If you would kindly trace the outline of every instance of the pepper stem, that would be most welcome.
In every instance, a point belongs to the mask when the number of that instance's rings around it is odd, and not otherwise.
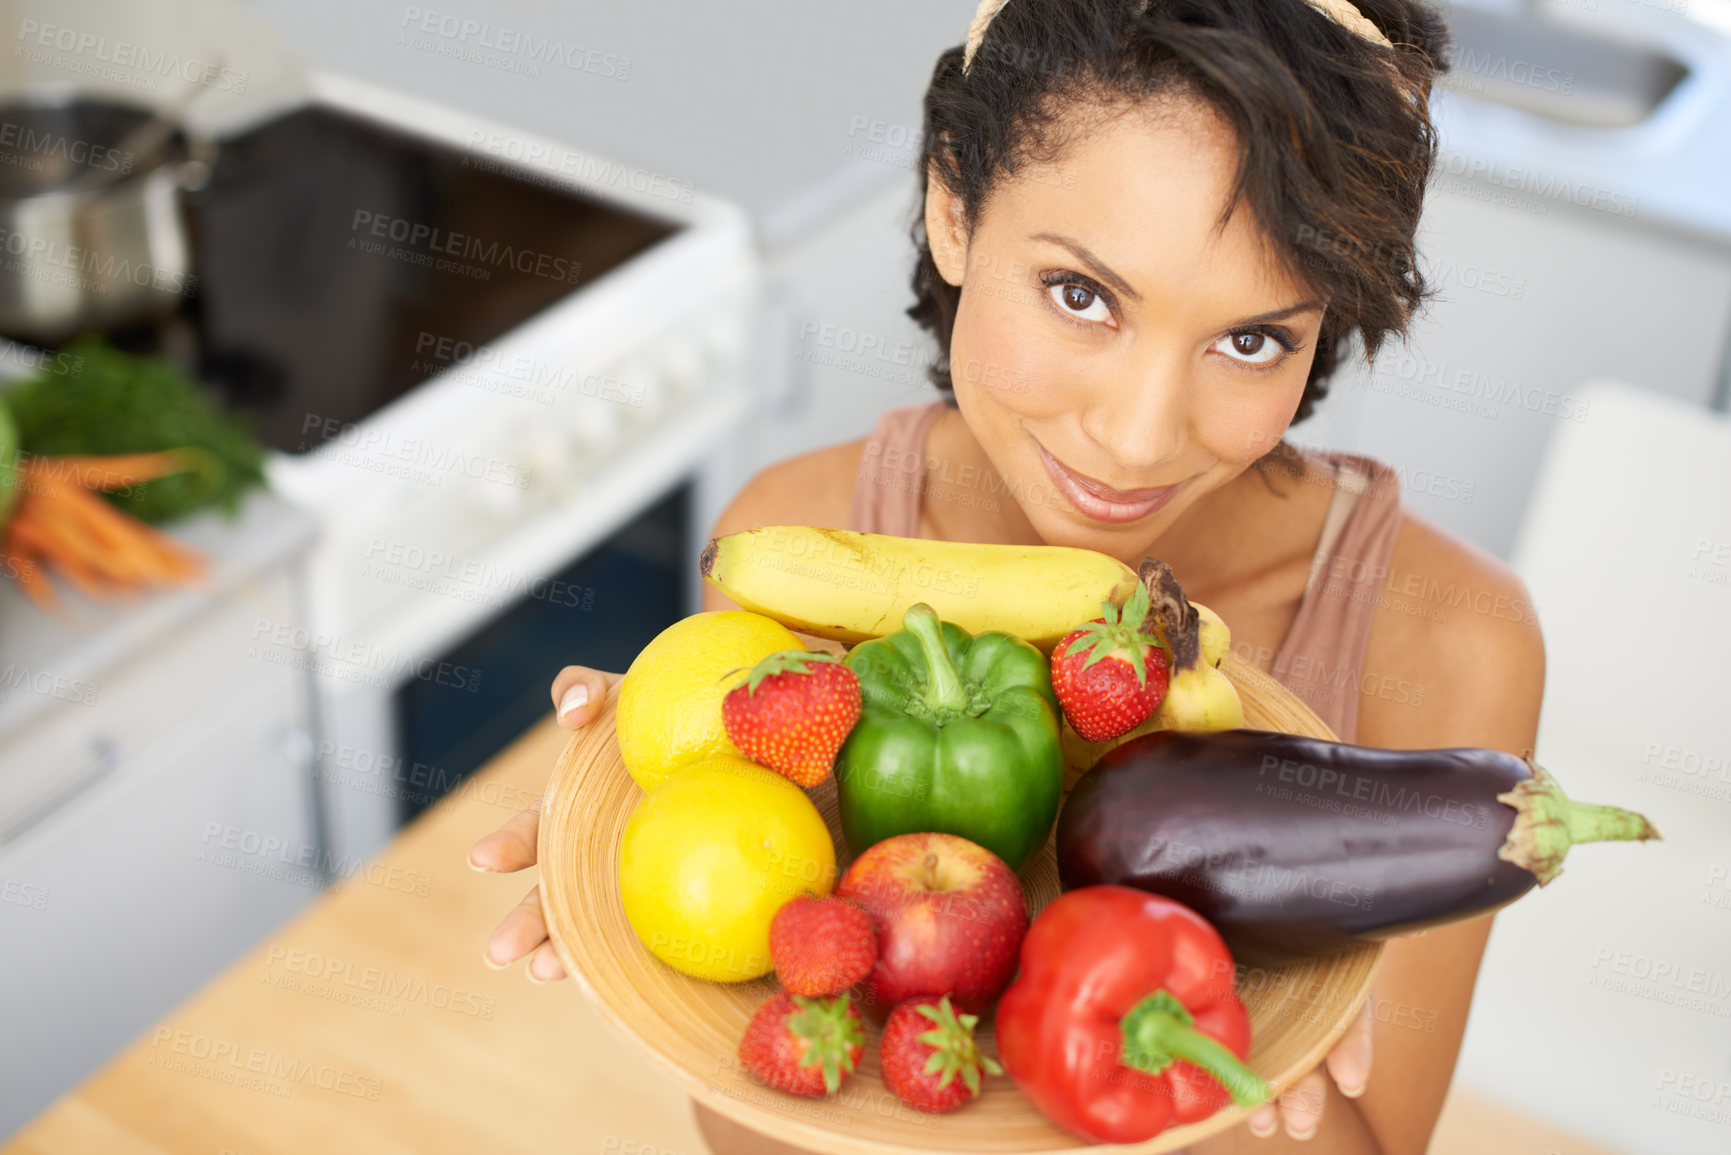
[[[1534,775],[1496,798],[1516,810],[1516,819],[1497,856],[1533,873],[1542,887],[1561,873],[1563,862],[1571,846],[1583,842],[1661,839],[1658,831],[1642,814],[1614,807],[1576,802],[1568,798],[1554,778],[1529,760]]]
[[[913,633],[921,645],[928,672],[925,697],[926,706],[935,715],[944,711],[961,712],[970,705],[970,698],[949,658],[936,612],[927,603],[917,603],[904,612],[903,627]]]
[[[1174,1061],[1183,1060],[1201,1069],[1218,1081],[1239,1105],[1253,1105],[1268,1099],[1268,1085],[1224,1045],[1193,1026],[1194,1017],[1168,990],[1160,989],[1139,1001],[1120,1021],[1123,1038],[1123,1064],[1157,1075],[1166,1070]]]

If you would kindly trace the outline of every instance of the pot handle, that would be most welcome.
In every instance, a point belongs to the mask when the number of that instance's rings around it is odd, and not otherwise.
[[[221,150],[216,138],[186,134],[188,156],[180,162],[176,181],[184,192],[198,192],[206,186]]]

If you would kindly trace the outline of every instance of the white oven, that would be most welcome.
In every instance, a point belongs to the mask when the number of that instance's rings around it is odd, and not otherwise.
[[[309,753],[323,794],[327,842],[337,862],[371,854],[426,798],[426,788],[450,786],[446,767],[416,764],[402,712],[406,694],[434,721],[483,701],[504,676],[519,681],[508,697],[515,710],[538,685],[543,709],[551,669],[486,668],[462,657],[461,646],[516,605],[556,605],[600,629],[631,605],[629,592],[590,606],[596,588],[556,577],[694,475],[704,458],[738,429],[751,406],[751,364],[759,322],[761,271],[747,217],[740,209],[668,180],[474,117],[344,79],[313,77],[314,104],[464,153],[464,165],[593,198],[663,226],[666,235],[496,338],[473,344],[428,324],[412,336],[425,382],[351,421],[300,406],[304,434],[321,442],[303,452],[274,453],[267,472],[275,490],[319,515],[324,527],[310,559],[306,626],[259,619],[252,639],[266,658],[311,668],[318,691],[317,734]],[[417,244],[412,213],[378,231],[377,213],[355,228],[360,243],[391,244],[401,262],[440,252],[485,271],[489,257],[481,247],[447,237]],[[555,274],[547,252],[532,258]]]

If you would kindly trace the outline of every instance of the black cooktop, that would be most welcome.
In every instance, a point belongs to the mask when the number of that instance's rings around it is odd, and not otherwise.
[[[312,105],[220,143],[208,184],[185,197],[198,281],[170,318],[106,334],[120,348],[171,355],[249,414],[260,441],[289,453],[305,452],[379,408],[674,232],[681,227],[517,175],[494,157],[452,149],[329,108]]]

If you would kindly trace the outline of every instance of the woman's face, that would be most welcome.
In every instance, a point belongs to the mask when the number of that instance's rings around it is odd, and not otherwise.
[[[1004,178],[989,197],[971,234],[957,230],[959,205],[935,184],[927,205],[927,232],[938,268],[947,281],[964,285],[951,340],[951,374],[957,402],[972,432],[1045,541],[1133,557],[1205,495],[1230,481],[1277,442],[1296,411],[1313,357],[1324,305],[1274,261],[1246,204],[1217,232],[1238,157],[1232,129],[1203,104],[1189,102],[1115,116],[1074,135],[1057,161]]]

